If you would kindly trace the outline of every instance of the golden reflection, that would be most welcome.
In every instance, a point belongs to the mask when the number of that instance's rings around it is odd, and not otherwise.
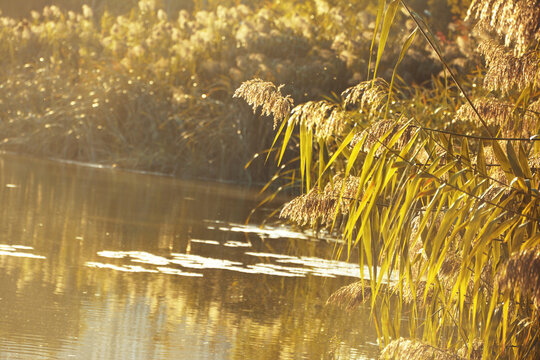
[[[250,193],[226,186],[183,183],[174,179],[43,162],[4,154],[0,156],[0,195],[4,205],[0,209],[0,289],[0,347],[9,356],[24,353],[32,357],[62,358],[145,359],[203,358],[260,359],[333,358],[334,354],[377,357],[377,345],[362,345],[376,340],[375,329],[356,325],[368,322],[368,310],[345,314],[338,309],[324,307],[325,301],[332,292],[351,280],[333,273],[334,279],[314,275],[348,270],[347,265],[321,260],[325,255],[329,257],[334,246],[302,240],[274,239],[270,233],[264,241],[258,234],[212,229],[209,220],[220,221],[219,227],[243,222],[256,200]],[[207,240],[213,243],[191,241],[191,254],[184,253],[190,238]]]

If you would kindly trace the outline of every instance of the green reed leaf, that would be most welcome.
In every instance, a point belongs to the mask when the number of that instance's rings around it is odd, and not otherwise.
[[[520,178],[524,178],[525,176],[523,171],[522,171],[518,157],[512,144],[510,141],[507,141],[506,146],[507,153],[509,162],[513,173],[516,176]]]
[[[388,110],[391,102],[392,92],[397,71],[399,65],[403,59],[407,51],[411,45],[414,40],[418,30],[418,26],[411,32],[403,45],[397,61],[394,67],[389,88],[386,107],[385,114],[384,118],[387,119]]]
[[[378,46],[377,56],[373,78],[374,79],[376,78],[377,72],[387,41],[391,25],[393,24],[393,20],[396,14],[398,7],[400,3],[400,0],[393,0],[388,6],[385,12],[384,18],[382,26],[381,33]]]
[[[280,165],[288,143],[292,134],[293,130],[295,126],[293,122],[288,122],[287,128],[285,134],[281,148],[281,149],[278,162],[278,166]]]
[[[371,42],[369,55],[368,66],[368,74],[367,78],[371,77],[370,76],[369,72],[371,69],[372,56],[375,43],[376,43],[377,36],[382,19],[383,19],[386,0],[378,0],[378,6],[376,18],[375,25]]]

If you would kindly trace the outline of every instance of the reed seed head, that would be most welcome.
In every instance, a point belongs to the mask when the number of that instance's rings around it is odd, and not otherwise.
[[[418,341],[400,338],[389,343],[383,350],[379,358],[381,360],[399,359],[420,360],[432,359],[443,360],[454,360],[459,359],[459,357],[446,351]]]
[[[389,85],[383,78],[377,78],[372,81],[367,81],[361,82],[355,86],[349,88],[342,92],[341,96],[344,98],[344,102],[345,108],[353,108],[360,104],[360,109],[369,113],[377,113],[385,103],[388,95]]]
[[[367,302],[371,300],[371,289],[365,282],[359,281],[342,287],[333,293],[328,299],[326,303],[327,305],[331,304],[336,305],[347,310],[352,310]]]
[[[309,130],[314,131],[315,138],[318,139],[326,140],[332,136],[340,136],[345,130],[347,117],[345,112],[337,105],[324,100],[322,101],[309,101],[303,104],[297,106],[292,110],[290,120],[295,123],[299,123],[305,125]]]
[[[537,134],[538,122],[540,118],[540,100],[530,104],[524,112],[521,108],[514,111],[514,105],[510,103],[497,100],[493,98],[479,98],[474,101],[475,108],[485,121],[490,125],[495,125],[500,131],[502,136],[511,137],[530,137]],[[466,120],[478,123],[478,116],[468,103],[461,106],[456,113],[456,120]]]
[[[243,82],[236,90],[233,97],[243,98],[248,104],[252,106],[254,113],[260,106],[263,114],[268,116],[273,115],[274,117],[274,129],[276,128],[278,123],[283,121],[290,115],[293,104],[293,99],[288,95],[284,97],[281,93],[282,85],[277,87],[271,82],[266,82],[260,79],[254,79]]]
[[[520,56],[524,54],[535,41],[540,41],[540,0],[474,0],[471,5],[468,12],[468,17],[472,17],[479,20],[479,23],[486,28],[490,28],[497,32],[499,36],[504,37],[504,41],[506,46],[514,48],[514,52],[516,56]]]
[[[523,250],[511,256],[503,270],[497,275],[496,280],[499,286],[502,291],[520,291],[521,293],[530,295],[536,308],[540,310],[540,245],[533,248]]]
[[[493,40],[485,40],[479,46],[479,50],[486,60],[486,65],[488,69],[484,79],[484,85],[490,90],[500,90],[506,93],[515,87],[517,90],[522,90],[527,86],[535,83],[539,76],[540,66],[540,57],[533,51],[516,56],[506,47]],[[535,84],[536,88],[538,88],[538,84]]]
[[[350,176],[345,179],[338,175],[334,177],[333,182],[328,184],[322,192],[317,188],[313,188],[306,194],[301,195],[292,200],[285,205],[280,214],[280,218],[285,218],[296,223],[301,226],[308,225],[312,227],[320,224],[326,226],[331,226],[336,215],[344,215],[348,214],[350,205],[357,195],[359,184],[359,178],[354,176]]]
[[[472,349],[470,353],[470,357],[466,357],[468,356],[468,344],[463,345],[462,348],[459,349],[457,353],[458,356],[472,360],[482,360],[483,344],[484,344],[483,340],[482,340],[478,338],[474,338],[472,344]]]

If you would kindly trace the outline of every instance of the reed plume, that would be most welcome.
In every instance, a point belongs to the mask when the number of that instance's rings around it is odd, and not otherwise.
[[[523,114],[518,114],[517,121],[512,121],[515,114],[521,110],[514,110],[514,105],[508,102],[504,102],[491,98],[479,98],[474,101],[474,105],[477,111],[488,124],[497,126],[502,136],[509,137],[530,137],[537,134],[540,109],[540,100],[529,105]],[[477,114],[469,104],[464,104],[458,110],[455,117],[456,120],[464,120],[473,121],[477,120]]]
[[[488,90],[500,90],[506,93],[514,87],[519,90],[523,90],[527,86],[533,84],[537,89],[539,84],[535,84],[535,80],[537,80],[540,69],[540,60],[537,53],[533,51],[517,56],[505,46],[501,45],[495,40],[491,39],[482,42],[479,46],[479,50],[486,60],[487,72],[484,79],[484,84]]]
[[[335,199],[325,196],[319,189],[315,187],[306,194],[303,194],[293,199],[284,206],[280,213],[280,218],[285,218],[296,223],[301,226],[309,225],[311,227],[315,227],[319,224],[326,224],[330,222],[330,215],[335,207]]]
[[[296,223],[301,226],[309,225],[313,227],[317,225],[330,226],[333,224],[336,215],[345,215],[349,212],[349,208],[351,203],[357,195],[359,184],[359,178],[354,176],[350,176],[345,179],[338,175],[334,177],[333,182],[326,185],[325,189],[321,192],[318,188],[313,188],[307,194],[303,194],[293,199],[284,206],[280,213],[280,218],[285,218]]]
[[[349,88],[342,92],[341,97],[344,98],[344,102],[345,108],[353,108],[359,105],[360,109],[364,111],[366,110],[370,113],[374,113],[381,110],[381,108],[386,102],[388,95],[389,84],[383,78],[377,78],[372,81],[365,81],[361,82],[355,86]]]
[[[333,136],[335,137],[341,135],[344,131],[346,127],[346,121],[347,117],[345,112],[337,105],[324,100],[320,101],[309,101],[303,104],[297,106],[292,110],[290,120],[295,123],[299,123],[304,125],[310,130],[314,131],[315,138],[325,140]]]
[[[511,256],[503,270],[497,275],[496,280],[499,286],[502,291],[520,291],[521,293],[530,295],[536,308],[540,310],[540,245],[533,248],[523,250]]]
[[[464,345],[458,350],[457,355],[463,358],[466,358],[472,360],[480,360],[482,359],[482,355],[484,343],[481,339],[477,338],[474,338],[472,344],[472,348],[470,352],[470,356],[468,358],[468,349],[467,344]]]
[[[416,301],[416,306],[420,308],[424,306],[424,294],[426,290],[426,286],[427,282],[424,280],[419,280],[415,285],[413,290],[411,287],[406,285],[403,286],[403,290],[401,294],[403,302],[406,304],[412,304]],[[428,292],[426,298],[426,303],[430,303],[435,295],[433,283],[429,287]],[[394,283],[389,287],[392,291],[396,292],[399,290],[398,283]]]
[[[340,288],[331,295],[328,299],[326,303],[328,305],[330,304],[339,306],[348,310],[352,310],[367,302],[371,300],[371,289],[366,283],[361,281],[358,281],[351,284],[344,286]]]
[[[248,104],[252,106],[254,113],[260,106],[263,114],[268,116],[273,115],[274,119],[274,129],[276,128],[278,123],[283,121],[290,115],[293,104],[293,99],[288,95],[284,97],[281,92],[284,85],[281,85],[277,87],[271,82],[266,82],[258,78],[243,82],[240,87],[236,89],[233,97],[243,98]]]
[[[408,340],[401,338],[389,343],[383,350],[379,358],[382,360],[399,359],[420,360],[432,359],[443,360],[451,360],[462,359],[461,357],[450,353],[446,351],[415,340]]]
[[[540,1],[536,0],[474,0],[471,5],[468,12],[468,17],[472,17],[478,19],[481,26],[491,28],[497,32],[499,36],[504,37],[505,45],[513,48],[516,56],[520,56],[524,54],[534,42],[540,41]]]

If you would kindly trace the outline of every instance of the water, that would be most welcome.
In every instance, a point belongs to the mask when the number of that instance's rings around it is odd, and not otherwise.
[[[257,199],[254,191],[226,185],[199,182],[189,183],[169,178],[35,160],[3,153],[0,160],[0,359],[288,359],[377,358],[378,350],[375,330],[368,319],[368,309],[348,313],[325,305],[326,298],[339,287],[354,282],[360,273],[357,265],[331,260],[334,244],[312,239],[287,227],[258,227],[262,214],[250,226],[243,223]]]

